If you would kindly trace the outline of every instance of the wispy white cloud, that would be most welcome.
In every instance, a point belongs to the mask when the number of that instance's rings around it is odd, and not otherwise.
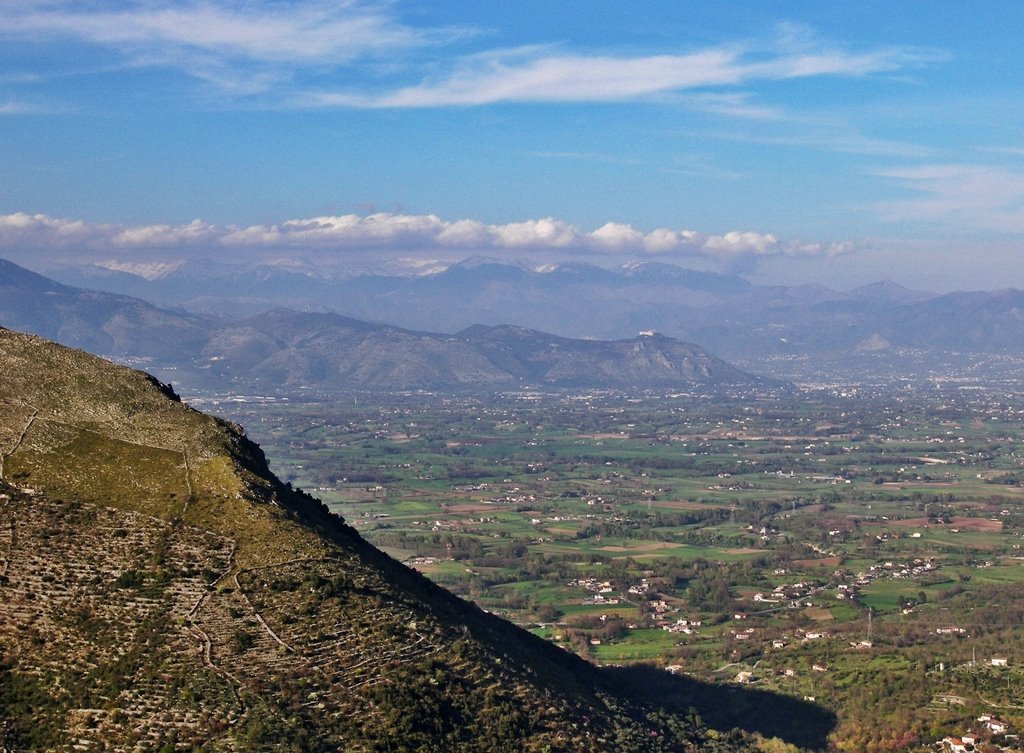
[[[243,0],[129,0],[116,4],[74,0],[25,0],[0,5],[0,39],[48,43],[64,39],[103,48],[126,64],[177,69],[239,95],[269,92],[277,101],[303,107],[406,108],[484,105],[503,102],[614,102],[693,92],[691,106],[736,117],[762,119],[775,117],[774,109],[753,102],[748,94],[697,91],[735,87],[756,82],[816,77],[853,77],[899,73],[938,58],[934,52],[898,47],[847,50],[825,43],[803,29],[787,26],[767,39],[646,55],[584,54],[548,45],[485,50],[472,54],[441,54],[427,62],[408,53],[430,47],[446,47],[476,35],[473,29],[414,25],[401,20],[394,3],[377,0],[274,0],[257,4]],[[368,61],[377,67],[371,76],[364,66]],[[384,66],[389,75],[377,76]]]
[[[310,252],[337,253],[372,251],[399,256],[413,251],[444,252],[451,254],[538,252],[646,257],[651,256],[700,256],[727,261],[743,257],[833,255],[854,249],[850,243],[828,244],[806,243],[750,231],[734,231],[719,235],[665,228],[644,232],[628,224],[609,222],[590,232],[554,217],[502,224],[488,224],[472,219],[446,221],[434,215],[383,214],[330,216],[291,220],[276,224],[242,227],[213,225],[199,220],[183,225],[120,226],[18,213],[0,216],[0,249],[52,248],[79,249],[102,253],[152,250],[247,251],[301,250]]]
[[[675,156],[670,159],[658,162],[621,155],[586,152],[527,152],[528,156],[544,159],[555,159],[644,168],[672,174],[695,176],[717,180],[736,180],[743,177],[743,173],[716,166],[711,155],[701,154],[688,154]]]
[[[508,102],[609,102],[630,100],[670,92],[742,85],[749,82],[827,76],[855,77],[900,70],[933,58],[929,54],[902,48],[888,48],[856,53],[828,49],[789,51],[777,48],[767,53],[754,47],[730,45],[684,53],[629,57],[621,56],[561,54],[537,47],[489,52],[460,60],[454,71],[435,80],[382,93],[312,92],[307,95],[310,105],[381,108],[468,106]],[[769,117],[771,112],[735,98],[708,99],[705,106],[731,110],[747,117]]]
[[[336,67],[459,36],[459,30],[421,29],[400,23],[394,16],[390,4],[349,1],[307,0],[251,3],[240,0],[186,0],[182,2],[143,2],[136,0],[113,6],[87,2],[30,2],[0,4],[0,39],[52,42],[56,39],[72,40],[113,50],[131,65],[154,65],[180,69],[189,74],[235,91],[259,91],[286,76],[291,71],[307,68]]]
[[[544,151],[540,152],[527,152],[528,156],[546,159],[560,159],[611,164],[639,166],[649,164],[644,160],[621,155],[590,152],[566,151]]]
[[[699,93],[682,100],[682,104],[686,105],[694,109],[740,119],[760,121],[780,120],[786,117],[784,113],[775,107],[754,103],[752,92],[722,92],[718,93]]]
[[[960,233],[978,231],[1018,234],[1024,233],[1024,173],[994,166],[962,164],[929,164],[876,170],[871,174],[894,180],[900,185],[918,194],[915,198],[895,200],[876,204],[876,209],[884,220],[894,222],[913,221],[924,222]]]
[[[1018,156],[1024,156],[1024,147],[1018,146],[997,146],[995,147],[977,147],[977,151]]]
[[[669,163],[658,168],[662,172],[673,174],[692,176],[719,181],[734,181],[744,178],[745,174],[741,172],[721,167],[716,164],[713,155],[696,153],[676,156]]]
[[[371,53],[423,44],[433,32],[422,31],[396,22],[385,4],[308,0],[292,3],[198,2],[194,0],[182,2],[128,2],[117,9],[90,3],[52,3],[8,4],[1,16],[6,37],[37,38],[56,34],[92,43],[134,50],[161,48],[207,53],[256,61],[300,63],[346,62]]]
[[[874,138],[850,129],[848,125],[838,122],[802,122],[798,119],[791,119],[791,124],[799,127],[799,133],[776,134],[735,130],[724,130],[713,132],[702,132],[691,134],[702,138],[745,143],[818,149],[824,151],[878,157],[892,157],[905,159],[933,157],[936,151],[929,146],[903,141]]]
[[[26,102],[13,100],[7,101],[0,101],[0,116],[5,115],[16,115],[37,114],[51,112],[55,111],[54,108],[48,108]]]

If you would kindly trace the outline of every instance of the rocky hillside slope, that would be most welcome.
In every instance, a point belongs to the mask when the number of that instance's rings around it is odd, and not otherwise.
[[[279,482],[270,472],[262,453],[236,426],[191,410],[151,377],[32,336],[0,332],[0,750],[402,751],[725,751],[754,749],[745,735],[707,732],[666,694],[659,704],[630,695],[583,661],[454,597],[372,547],[316,500]]]

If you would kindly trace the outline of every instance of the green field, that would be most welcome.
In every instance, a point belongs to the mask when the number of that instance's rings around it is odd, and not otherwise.
[[[1024,613],[1024,462],[1017,451],[1024,434],[1023,415],[994,391],[893,396],[865,391],[863,397],[839,399],[826,390],[800,394],[720,398],[560,394],[448,398],[408,395],[385,401],[291,403],[260,407],[256,434],[280,476],[318,496],[374,543],[446,587],[600,664],[678,665],[704,680],[732,683],[740,671],[750,672],[749,682],[787,694],[817,698],[845,714],[834,738],[853,749],[871,749],[864,725],[918,737],[955,731],[964,714],[1000,707],[1001,715],[1015,718],[1012,688],[971,675],[973,657],[1001,654],[1024,665],[1020,620]],[[907,718],[908,703],[922,708],[952,687],[974,705]],[[875,678],[892,675],[898,691],[863,691]],[[233,402],[233,418],[252,427],[244,406]],[[934,665],[967,669],[936,676]]]

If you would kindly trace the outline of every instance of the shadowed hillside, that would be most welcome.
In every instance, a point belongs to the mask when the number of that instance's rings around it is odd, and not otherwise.
[[[269,472],[262,452],[235,426],[191,410],[151,377],[31,336],[0,330],[0,647],[0,745],[10,750],[339,750],[591,751],[745,750],[756,744],[739,733],[709,735],[684,708],[688,700],[665,698],[666,706],[641,699],[578,658],[460,600],[370,546],[315,500],[282,484]]]

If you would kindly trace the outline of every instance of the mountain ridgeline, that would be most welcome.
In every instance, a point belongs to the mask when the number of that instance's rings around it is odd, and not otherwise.
[[[330,389],[352,387],[385,389],[548,386],[565,387],[751,385],[760,381],[693,345],[651,334],[618,341],[572,340],[514,326],[473,327],[453,335],[418,332],[357,321],[334,314],[300,313],[277,309],[236,325],[217,329],[201,353],[210,372],[228,380],[263,387],[314,385]]]
[[[452,336],[360,321],[336,314],[275,309],[243,320],[229,320],[158,308],[135,298],[65,286],[6,262],[0,262],[0,325],[26,331],[107,356],[141,360],[163,378],[216,389],[292,389],[305,387],[328,390],[359,389],[383,390],[548,387],[699,387],[703,389],[766,383],[690,344],[654,334],[613,341],[571,339],[513,326],[472,326]]]
[[[687,710],[695,689],[664,673],[659,683],[633,683],[621,674],[612,679],[584,661],[449,594],[375,549],[317,501],[273,477],[261,452],[235,425],[195,412],[152,377],[33,336],[0,330],[0,671],[0,748],[7,750],[398,751],[734,751],[761,749],[748,733],[709,731]],[[813,707],[778,698],[781,718],[797,718]],[[643,686],[658,687],[656,701]],[[753,694],[744,703],[765,701]]]
[[[847,372],[854,378],[876,371],[881,362],[893,373],[911,374],[914,369],[943,367],[963,354],[980,354],[979,365],[986,366],[985,354],[1018,354],[1024,343],[1024,292],[1017,290],[935,293],[911,290],[888,281],[839,292],[820,285],[755,285],[738,276],[690,270],[658,262],[633,263],[613,270],[584,263],[568,263],[538,269],[487,259],[469,259],[432,274],[332,277],[309,267],[263,265],[251,267],[185,262],[151,279],[95,267],[63,271],[62,282],[138,296],[159,303],[222,316],[251,316],[282,306],[309,311],[332,311],[349,316],[419,330],[454,332],[479,324],[491,326],[509,324],[568,337],[618,340],[648,329],[694,343],[743,368],[788,379],[815,379]]]

